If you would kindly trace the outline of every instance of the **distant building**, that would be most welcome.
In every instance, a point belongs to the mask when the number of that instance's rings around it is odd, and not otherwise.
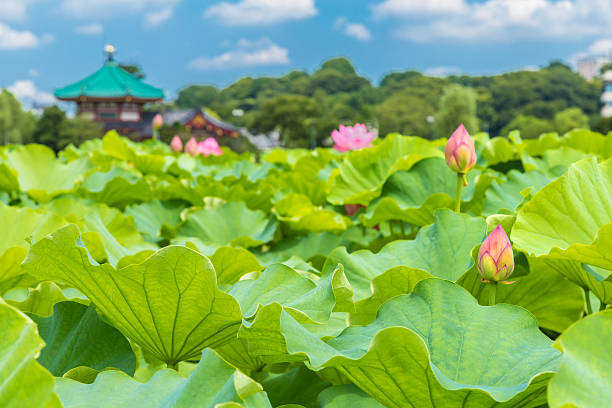
[[[605,65],[610,62],[610,58],[601,56],[597,57],[593,56],[579,60],[577,64],[577,70],[580,76],[582,76],[587,82],[592,82],[594,78],[598,76],[601,68]]]
[[[612,117],[612,70],[607,70],[602,74],[603,88],[603,92],[601,97],[601,101],[603,105],[600,113],[602,117]]]
[[[133,136],[138,139],[152,138],[153,133],[152,122],[153,118],[157,113],[161,113],[165,124],[172,125],[176,123],[183,125],[196,136],[213,136],[219,138],[224,136],[237,137],[239,133],[237,128],[213,117],[201,109],[167,111],[163,112],[151,111],[143,111],[145,103],[160,102],[165,98],[162,90],[146,83],[123,69],[114,60],[114,46],[105,46],[107,58],[102,68],[85,78],[55,91],[55,97],[60,100],[77,102],[77,114],[97,122],[103,122],[105,131],[114,129],[120,134]]]

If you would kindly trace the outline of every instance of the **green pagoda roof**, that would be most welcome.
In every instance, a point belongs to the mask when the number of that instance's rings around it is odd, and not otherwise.
[[[55,96],[59,99],[65,100],[88,99],[105,99],[124,98],[129,96],[135,100],[142,100],[149,101],[163,99],[164,95],[162,90],[145,83],[138,78],[121,68],[116,62],[110,60],[105,63],[103,67],[91,75],[77,82],[55,91]]]

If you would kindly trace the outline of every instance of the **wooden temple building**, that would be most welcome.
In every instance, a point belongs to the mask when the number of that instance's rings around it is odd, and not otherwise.
[[[100,69],[83,79],[55,91],[55,97],[60,100],[77,102],[77,114],[95,121],[104,123],[104,131],[113,129],[121,134],[130,136],[140,140],[153,137],[152,119],[157,113],[161,113],[165,124],[170,125],[177,123],[182,125],[195,136],[213,136],[219,139],[223,137],[237,137],[239,133],[237,128],[220,120],[215,118],[201,109],[157,111],[143,109],[144,105],[148,103],[160,102],[164,99],[164,91],[146,83],[139,78],[122,69],[114,59],[114,47],[106,45],[105,50],[107,55],[105,63]]]

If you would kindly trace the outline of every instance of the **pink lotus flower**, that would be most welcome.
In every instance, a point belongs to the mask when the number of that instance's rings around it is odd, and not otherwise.
[[[159,113],[155,115],[152,121],[152,125],[154,129],[158,130],[159,129],[163,126],[164,122],[161,114]]]
[[[476,162],[476,156],[474,142],[466,130],[463,124],[460,124],[449,139],[445,148],[445,156],[447,164],[451,170],[456,171],[454,172],[465,174],[472,168],[473,168]]]
[[[198,152],[202,154],[206,157],[212,155],[219,156],[223,154],[223,152],[220,147],[216,139],[211,136],[203,141],[198,143],[197,148]]]
[[[177,135],[175,135],[171,141],[170,145],[171,149],[175,152],[178,152],[182,150],[183,146],[183,144],[179,136]]]
[[[514,269],[514,258],[511,244],[506,234],[500,224],[486,237],[479,250],[478,257],[478,268],[483,282],[487,283],[491,281],[509,284],[515,282],[509,282],[505,281],[512,273]]]
[[[371,143],[375,136],[373,132],[369,132],[364,124],[357,123],[352,127],[347,127],[340,125],[338,130],[332,131],[331,136],[335,143],[334,148],[340,152],[344,152],[352,150],[358,150],[364,148],[370,147]]]
[[[193,137],[189,139],[189,140],[185,145],[184,149],[186,154],[187,153],[194,156],[198,154],[198,145],[194,137]]]

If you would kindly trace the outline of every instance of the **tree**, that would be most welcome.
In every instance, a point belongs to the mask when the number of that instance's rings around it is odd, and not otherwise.
[[[119,67],[131,74],[137,78],[142,79],[144,79],[146,76],[140,65],[131,63],[133,64],[120,64]]]
[[[29,142],[31,138],[33,124],[36,120],[33,114],[23,111],[20,103],[7,89],[0,91],[0,142],[4,144],[13,143],[20,143]]]
[[[463,123],[468,132],[475,133],[478,129],[478,120],[476,114],[476,92],[472,89],[457,85],[452,85],[444,89],[441,97],[438,111],[435,117],[434,127],[436,137],[449,137],[459,124]]]
[[[310,147],[313,136],[313,131],[317,131],[315,121],[320,112],[317,105],[312,98],[307,97],[300,95],[293,95],[289,94],[280,96],[266,102],[262,105],[261,112],[257,115],[252,124],[252,130],[259,132],[269,132],[277,129],[281,134],[281,138],[282,142],[285,147]]]
[[[57,106],[53,105],[44,109],[43,113],[37,124],[33,135],[33,139],[35,143],[43,144],[48,146],[57,151],[58,149],[57,143],[60,138],[60,133],[65,121],[67,120],[65,112]]]
[[[558,133],[563,134],[573,129],[578,128],[588,128],[589,124],[589,117],[583,113],[580,108],[575,107],[573,108],[569,108],[557,113],[554,117],[554,125]]]
[[[419,97],[408,94],[395,94],[378,106],[376,112],[379,125],[379,135],[384,136],[393,132],[398,132],[408,135],[414,135],[429,138],[431,131],[431,126],[427,121],[427,117],[434,114],[434,108],[426,101]]]
[[[70,144],[78,145],[86,140],[102,137],[103,129],[101,124],[79,116],[72,119],[68,118],[62,109],[55,105],[45,108],[45,109],[35,128],[33,136],[33,141],[37,143],[44,144],[56,151],[58,151]]]
[[[60,150],[71,144],[77,146],[85,141],[101,137],[103,134],[103,126],[102,124],[80,116],[77,116],[71,119],[66,117],[61,123],[59,131],[59,136],[55,145],[55,150]]]
[[[357,73],[354,67],[348,59],[343,57],[338,57],[326,61],[321,65],[321,70],[334,70],[342,74],[347,75],[353,75]]]
[[[553,130],[553,125],[550,120],[542,119],[532,116],[520,114],[515,118],[505,127],[501,131],[500,135],[506,135],[513,130],[519,130],[520,134],[523,139],[531,139],[539,137],[541,134],[549,132]]]
[[[209,85],[193,85],[183,88],[179,93],[176,102],[176,106],[183,108],[199,108],[209,106],[218,98],[219,92],[216,87]]]

